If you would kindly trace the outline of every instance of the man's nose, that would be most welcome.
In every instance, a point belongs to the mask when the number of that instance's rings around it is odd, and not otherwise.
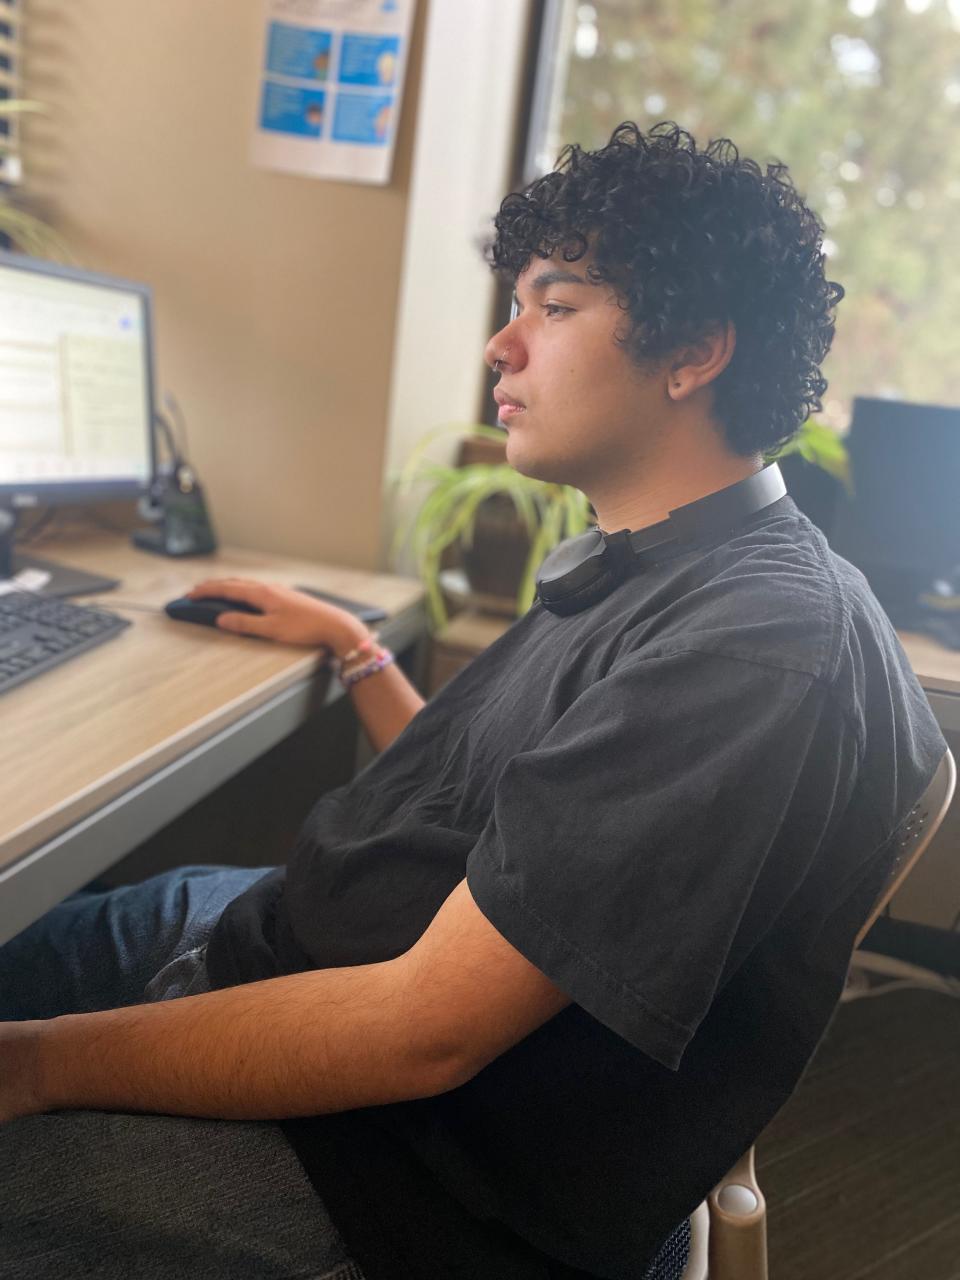
[[[525,350],[513,317],[510,322],[490,338],[485,348],[484,358],[489,367],[500,372],[505,368],[515,369],[522,366],[526,361]]]
[[[493,335],[486,344],[484,351],[484,359],[488,367],[495,370],[504,351],[505,345],[506,327]]]

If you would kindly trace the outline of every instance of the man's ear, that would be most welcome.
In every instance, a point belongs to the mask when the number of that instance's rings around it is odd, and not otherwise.
[[[730,362],[736,346],[736,330],[731,321],[713,331],[696,344],[678,350],[669,364],[667,390],[669,397],[676,401],[684,400],[701,388],[714,381]]]

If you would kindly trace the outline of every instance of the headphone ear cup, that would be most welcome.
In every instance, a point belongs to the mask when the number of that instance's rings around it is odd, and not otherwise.
[[[634,559],[627,530],[609,536],[598,529],[569,539],[557,546],[545,559],[537,576],[537,598],[547,610],[559,616],[569,616],[590,607],[605,597],[630,574]]]
[[[556,595],[553,599],[543,597],[544,586],[539,587],[538,598],[545,609],[558,616],[571,616],[593,606],[608,595],[623,578],[624,574],[598,563],[596,574],[572,590]]]

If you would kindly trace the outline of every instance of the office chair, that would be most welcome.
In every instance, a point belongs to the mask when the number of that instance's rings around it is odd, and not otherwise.
[[[875,996],[905,988],[922,988],[960,998],[960,980],[942,975],[896,958],[871,952],[860,947],[868,932],[930,842],[947,811],[956,784],[956,767],[952,754],[948,751],[926,793],[910,813],[905,826],[904,846],[911,840],[915,841],[914,848],[900,859],[877,905],[859,934],[841,1001],[845,1003],[866,996]]]
[[[689,1258],[680,1280],[768,1280],[765,1200],[755,1177],[754,1147],[750,1148],[691,1216],[691,1240]],[[848,984],[856,990],[862,981],[857,975],[863,969],[873,973],[890,974],[887,958],[859,952],[860,943],[930,843],[950,807],[956,784],[956,764],[948,749],[925,793],[911,810],[898,832],[899,848],[895,862],[869,917],[857,935]],[[960,982],[895,962],[900,979],[882,990],[921,985],[960,996]]]

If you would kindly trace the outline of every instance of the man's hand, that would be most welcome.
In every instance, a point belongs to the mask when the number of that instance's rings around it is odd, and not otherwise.
[[[336,658],[343,658],[371,634],[368,629],[354,614],[290,588],[242,578],[206,579],[187,593],[190,597],[215,596],[247,603],[261,610],[263,615],[226,611],[217,617],[217,626],[224,630],[290,644],[326,649]],[[383,750],[395,740],[424,705],[424,700],[403,674],[398,665],[390,665],[378,674],[376,680],[363,680],[350,692],[370,743],[377,752]]]
[[[334,655],[341,656],[356,647],[368,634],[366,626],[350,612],[287,587],[241,578],[206,579],[187,592],[189,597],[218,596],[252,605],[262,611],[262,616],[238,612],[224,612],[217,620],[218,628],[290,644],[329,649]]]
[[[40,1034],[44,1023],[34,1021],[0,1023],[0,1124],[20,1117],[39,1113],[47,1109],[39,1093],[39,1076],[37,1062]]]

